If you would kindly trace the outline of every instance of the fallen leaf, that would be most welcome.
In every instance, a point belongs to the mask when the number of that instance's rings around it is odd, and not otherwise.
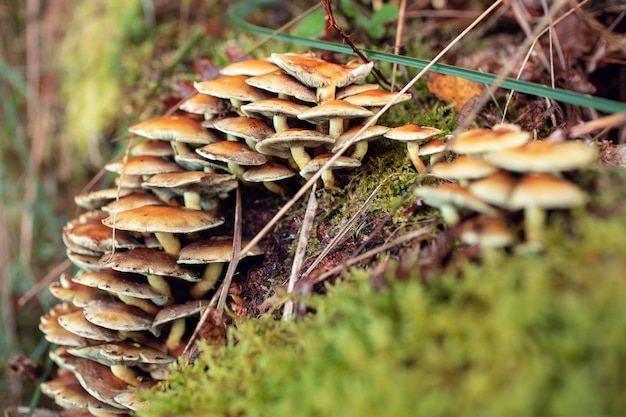
[[[459,112],[468,100],[474,96],[483,94],[484,86],[475,82],[461,78],[453,76],[435,73],[429,73],[427,77],[427,86],[430,92],[434,94],[439,99],[449,104],[454,103],[454,110]]]

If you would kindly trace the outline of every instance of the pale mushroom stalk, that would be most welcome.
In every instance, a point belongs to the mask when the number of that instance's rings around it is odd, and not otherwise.
[[[312,160],[310,156],[303,146],[294,146],[289,149],[294,160],[297,165],[299,170],[303,170],[306,165]]]
[[[134,371],[131,367],[124,365],[115,364],[110,366],[111,371],[113,375],[132,386],[138,386],[140,382],[138,374]]]
[[[145,312],[151,314],[155,314],[160,310],[157,306],[150,301],[123,294],[118,294],[118,298],[127,305],[131,305],[139,308]]]
[[[529,206],[524,209],[524,225],[526,246],[530,248],[537,248],[541,247],[541,243],[543,232],[543,228],[545,223],[546,213],[545,209],[538,206]]]
[[[192,191],[185,191],[183,195],[184,202],[184,206],[190,209],[201,210],[201,198],[199,193]]]
[[[214,262],[206,265],[201,281],[193,285],[190,291],[191,296],[196,299],[200,298],[206,294],[210,290],[214,288],[223,270],[224,262]]]
[[[418,173],[424,172],[426,169],[426,167],[419,155],[419,142],[407,142],[407,150],[409,157],[412,162]]]
[[[186,329],[186,325],[185,318],[178,318],[172,322],[165,344],[168,351],[172,351],[176,349],[180,345],[181,341]]]
[[[173,233],[161,232],[155,232],[155,235],[160,244],[163,246],[164,251],[168,254],[173,256],[177,256],[180,250],[181,246],[180,241],[175,237]]]
[[[169,300],[173,300],[173,297],[170,286],[165,278],[161,276],[152,274],[146,275],[148,283],[152,287]]]
[[[442,218],[445,223],[451,226],[458,224],[460,220],[460,216],[457,209],[452,205],[442,205],[439,207],[441,214]]]

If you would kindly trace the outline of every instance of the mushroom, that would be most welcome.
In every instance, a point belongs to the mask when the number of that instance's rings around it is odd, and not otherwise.
[[[198,92],[229,100],[233,108],[238,112],[243,102],[249,102],[263,99],[270,98],[269,94],[246,83],[247,76],[239,75],[225,76],[212,80],[198,82],[194,82],[194,86]]]
[[[460,156],[451,162],[440,162],[432,165],[429,174],[436,177],[449,180],[457,180],[463,186],[467,185],[467,180],[482,178],[498,171],[498,168],[482,159],[468,156]]]
[[[597,158],[597,151],[592,147],[579,142],[570,141],[564,142],[536,141],[527,143],[522,146],[506,149],[484,155],[484,159],[496,166],[512,171],[519,172],[553,172],[569,170],[579,168],[586,166],[592,162]]]
[[[417,196],[423,199],[426,204],[439,208],[444,222],[449,225],[454,225],[460,222],[459,208],[464,208],[493,217],[497,217],[498,213],[495,209],[457,184],[442,184],[437,187],[427,186],[421,186],[416,188],[414,192]]]
[[[224,100],[214,96],[206,94],[196,93],[184,101],[179,107],[179,109],[192,114],[199,114],[203,116],[205,120],[209,120],[220,114],[225,112]]]
[[[109,163],[105,165],[105,170],[119,174],[129,175],[148,176],[168,172],[179,172],[183,170],[176,164],[163,158],[154,156],[145,155],[143,156],[137,156],[128,158],[126,161],[122,160]]]
[[[88,322],[105,329],[127,332],[136,332],[149,330],[155,334],[158,338],[159,333],[152,328],[153,315],[145,312],[139,308],[117,301],[108,301],[98,300],[90,303],[84,307],[81,313]]]
[[[228,236],[214,236],[207,239],[198,240],[191,243],[182,248],[177,261],[179,264],[194,265],[206,265],[204,273],[201,281],[197,283],[191,288],[190,293],[193,298],[200,298],[207,292],[214,287],[222,272],[224,265],[232,260],[233,237]],[[255,246],[245,253],[240,253],[240,258],[251,256],[256,256],[264,254],[260,247]],[[242,247],[247,246],[249,240],[243,239],[241,243]]]
[[[111,202],[102,208],[102,211],[109,214],[123,211],[147,205],[163,205],[162,201],[154,195],[141,192],[143,193],[134,193]]]
[[[530,132],[521,131],[519,126],[512,124],[501,124],[489,129],[481,128],[471,129],[463,132],[450,141],[450,150],[458,154],[482,154],[520,146],[524,144],[530,140]]]
[[[113,188],[107,188],[75,195],[74,200],[77,205],[87,210],[97,210],[112,200],[130,195],[136,191],[132,188],[120,187],[121,188],[115,187]]]
[[[316,103],[316,94],[307,86],[303,84],[282,70],[274,71],[274,72],[252,77],[246,79],[246,83],[257,88],[278,94],[278,98],[287,99],[285,98],[293,97],[304,102]]]
[[[278,132],[267,138],[257,143],[257,151],[263,154],[268,155],[278,156],[286,159],[291,155],[301,171],[311,159],[305,148],[313,148],[324,145],[330,145],[334,143],[334,139],[329,136],[313,130],[298,128],[291,128],[285,131]]]
[[[263,59],[248,59],[248,60],[232,63],[221,69],[220,74],[228,76],[257,76],[277,71],[278,67],[267,60]]]
[[[183,304],[173,305],[167,307],[163,309],[154,317],[153,326],[156,329],[165,324],[172,323],[165,344],[169,353],[179,350],[186,328],[185,318],[200,314],[209,304],[209,300],[196,300],[187,302]]]
[[[74,373],[81,386],[91,395],[98,400],[117,408],[125,409],[122,405],[116,402],[114,398],[117,393],[128,388],[128,384],[114,375],[109,367],[84,359],[76,359],[76,365],[74,369]]]
[[[332,170],[360,167],[361,163],[358,159],[343,156],[339,156],[332,164],[325,169],[321,176],[321,178],[325,188],[333,188],[335,185],[335,180]],[[323,168],[334,156],[333,154],[323,154],[317,156],[310,160],[304,168],[300,171],[300,175],[304,178],[307,179],[311,178],[314,174]]]
[[[186,143],[202,145],[215,142],[220,139],[202,127],[200,123],[186,116],[170,115],[165,115],[140,122],[129,127],[129,132],[151,139],[162,140],[169,141],[177,153],[184,153],[189,151],[186,147],[181,144]]]
[[[378,125],[373,125],[368,127],[354,139],[354,149],[350,157],[361,161],[367,152],[368,148],[368,142],[377,139],[381,137],[391,129],[387,127]],[[347,130],[337,138],[334,145],[331,150],[332,153],[336,153],[355,137],[362,129],[364,125],[357,125]]]
[[[460,240],[467,245],[478,245],[483,250],[488,251],[492,248],[500,248],[509,246],[513,243],[514,237],[511,231],[500,219],[483,215],[479,215],[465,221],[460,225],[459,234]]]
[[[136,145],[132,147],[130,153],[134,156],[140,156],[144,155],[155,156],[166,158],[170,157],[174,155],[174,151],[170,143],[166,141],[158,140],[143,140]]]
[[[91,341],[96,341],[110,342],[122,340],[121,339],[120,335],[113,329],[106,328],[93,323],[86,319],[83,307],[83,310],[78,310],[63,314],[57,317],[59,325],[68,331]],[[102,300],[97,300],[89,303],[85,307],[97,302],[106,302]]]
[[[546,209],[563,209],[583,205],[587,200],[586,194],[576,185],[566,180],[557,178],[551,175],[543,173],[525,175],[517,184],[511,193],[508,202],[508,208],[514,210],[523,209],[526,246],[530,249],[538,249],[541,245],[541,238],[546,216]]]
[[[249,182],[262,182],[266,189],[277,194],[284,194],[284,189],[276,183],[278,181],[292,177],[297,174],[289,168],[282,165],[276,162],[268,161],[266,164],[254,167],[247,170],[242,176],[242,180]]]
[[[78,311],[76,306],[73,306],[67,303],[63,303],[55,306],[47,313],[40,317],[39,329],[44,334],[44,338],[50,343],[66,346],[84,346],[88,344],[88,340],[66,329],[59,323],[58,318],[63,315]]]
[[[154,233],[157,238],[162,245],[165,252],[173,256],[177,255],[180,248],[180,242],[173,234],[178,233],[190,233],[220,226],[224,221],[202,211],[162,205],[163,206],[144,206],[120,212],[103,219],[102,223],[108,227],[142,233]]]
[[[374,114],[378,113],[382,108],[390,102],[397,96],[398,97],[394,103],[397,104],[411,100],[412,96],[408,93],[398,95],[398,93],[388,92],[378,89],[370,89],[344,98],[344,100],[352,104],[367,108]],[[369,119],[364,121],[365,124]]]
[[[432,165],[438,162],[441,158],[447,149],[446,143],[438,139],[434,139],[421,146],[418,152],[419,157],[429,156],[429,164]]]
[[[508,203],[510,195],[517,182],[516,178],[506,171],[498,170],[498,171],[490,175],[470,183],[467,188],[471,193],[486,202],[495,206],[504,208],[508,207]]]
[[[135,366],[142,364],[167,364],[172,363],[175,359],[162,351],[136,342],[120,341],[94,345],[75,347],[68,348],[68,352],[77,357],[92,360],[106,366],[117,365]]]
[[[417,171],[422,173],[426,168],[419,155],[419,147],[421,143],[442,132],[440,130],[432,127],[423,127],[413,124],[408,124],[403,126],[397,127],[389,130],[384,136],[389,139],[406,142],[408,155]]]
[[[90,301],[107,298],[106,294],[98,290],[72,281],[66,274],[62,274],[57,281],[50,284],[48,288],[51,294],[62,301],[65,301],[77,307],[83,307]]]
[[[344,100],[331,99],[326,101],[322,104],[311,108],[302,113],[297,116],[300,120],[304,120],[318,124],[328,122],[328,135],[336,140],[344,131],[344,122],[351,119],[364,118],[374,115],[371,111],[363,107],[352,104]]]
[[[351,96],[367,91],[379,89],[379,85],[371,83],[360,83],[358,84],[350,84],[344,87],[340,88],[336,90],[335,99],[344,99]]]
[[[296,103],[290,100],[279,98],[270,98],[272,99],[259,100],[242,106],[241,109],[245,115],[252,117],[256,115],[272,118],[273,126],[275,132],[280,132],[287,130],[289,128],[288,121],[288,117],[294,118],[298,118],[300,114],[310,110],[308,106]],[[265,132],[255,141],[261,140],[274,133],[273,131],[270,133]]]
[[[244,116],[240,117],[235,117],[223,118],[215,122],[214,128],[227,134],[229,140],[236,140],[236,138],[243,138],[248,146],[253,150],[255,150],[257,142],[273,134],[275,131],[262,120]],[[249,104],[246,105],[242,106],[242,111],[247,112],[243,109]],[[257,101],[250,104],[258,103]],[[259,100],[263,101],[267,100]]]
[[[211,160],[226,162],[230,172],[240,178],[245,171],[241,166],[254,166],[261,165],[267,162],[267,157],[259,152],[253,150],[245,144],[239,142],[227,141],[223,141],[196,149],[196,152],[201,156]]]
[[[336,88],[343,87],[363,79],[368,76],[373,67],[373,62],[352,66],[343,65],[332,63],[316,57],[312,54],[290,53],[279,54],[273,53],[270,60],[277,65],[290,75],[297,79],[304,84],[310,87],[316,88],[316,95],[318,104],[322,104],[327,101],[335,98]]]
[[[190,209],[201,210],[201,197],[220,198],[236,188],[238,184],[235,176],[231,174],[225,174],[211,173],[200,171],[184,171],[186,172],[158,174],[151,177],[142,184],[142,188],[161,190],[166,190],[170,193],[183,196],[185,207]]]

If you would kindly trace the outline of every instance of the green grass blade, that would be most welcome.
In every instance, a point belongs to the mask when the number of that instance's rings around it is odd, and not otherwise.
[[[611,113],[626,113],[626,104],[611,100],[525,81],[516,80],[511,78],[505,78],[500,87],[520,92],[526,94],[544,97],[578,106],[590,107],[602,112]],[[273,30],[251,24],[245,21],[245,17],[255,10],[268,4],[267,1],[262,0],[255,2],[244,2],[235,4],[229,8],[228,17],[233,25],[242,30],[261,36],[269,36],[273,34]],[[443,74],[450,75],[489,85],[493,84],[497,77],[496,75],[439,63],[431,66],[431,71]],[[276,40],[334,52],[351,54],[353,52],[349,46],[320,40],[303,38],[282,33],[272,35]],[[360,49],[370,59],[383,61],[420,69],[428,65],[429,61],[368,49]]]

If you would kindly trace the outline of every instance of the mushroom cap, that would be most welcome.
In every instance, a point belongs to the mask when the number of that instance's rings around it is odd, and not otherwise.
[[[193,171],[201,171],[207,168],[215,170],[222,170],[226,172],[228,171],[227,167],[206,159],[202,157],[194,151],[176,155],[174,158],[177,164],[182,167],[186,170]]]
[[[106,301],[99,300],[90,303],[84,307],[82,311],[86,320],[91,323],[102,328],[106,329],[122,331],[143,331],[151,329],[153,317],[149,314],[137,307],[133,306],[117,301]]]
[[[129,195],[136,191],[131,188],[119,187],[121,188],[116,187],[112,188],[107,188],[75,195],[74,200],[77,205],[88,210],[95,210],[106,204],[111,200]]]
[[[129,132],[152,139],[172,141],[177,141],[194,144],[208,144],[220,139],[202,127],[200,123],[186,116],[170,115],[165,115],[160,117],[147,120],[136,124],[128,128]]]
[[[431,127],[424,127],[413,124],[409,124],[390,129],[384,136],[389,139],[407,142],[416,141],[424,141],[442,132],[441,130]]]
[[[432,165],[430,175],[445,179],[458,180],[482,178],[499,170],[497,167],[482,159],[463,155],[458,157],[453,162],[440,162]]]
[[[188,191],[193,191],[206,196],[218,196],[233,190],[237,188],[238,184],[236,176],[229,174],[214,173],[199,171],[187,171],[178,173],[167,173],[154,175],[142,183],[142,187],[150,189],[166,189],[176,194],[182,194]]]
[[[104,267],[111,268],[116,271],[149,275],[167,276],[181,279],[192,282],[197,282],[201,280],[199,272],[187,269],[176,263],[176,259],[164,252],[156,249],[141,248],[127,251],[118,251],[113,254],[103,256],[100,262]]]
[[[241,138],[252,140],[253,142],[257,142],[273,134],[274,130],[266,123],[262,120],[250,117],[241,116],[239,117],[228,117],[217,120],[214,125],[215,129],[230,135]],[[246,112],[245,107],[261,102],[265,102],[279,99],[268,99],[256,101],[241,107],[242,111]]]
[[[325,122],[330,120],[340,118],[345,120],[359,118],[364,118],[372,116],[373,112],[363,107],[350,103],[346,100],[337,100],[335,99],[327,101],[322,104],[310,108],[297,116],[299,120],[304,120],[315,123]]]
[[[505,208],[508,207],[508,201],[511,193],[517,183],[517,179],[506,171],[500,170],[492,174],[472,182],[466,187],[470,192],[486,202],[496,206]]]
[[[153,300],[155,304],[162,305],[166,303],[168,298],[153,288],[147,281],[145,276],[139,274],[123,273],[109,269],[98,272],[83,272],[76,275],[72,278],[73,282],[89,287],[94,288],[114,294],[118,294],[130,296],[136,298]]]
[[[180,318],[184,318],[197,315],[205,308],[209,306],[209,300],[194,300],[181,304],[169,305],[160,310],[154,318],[153,325],[155,327],[171,322]]]
[[[437,187],[427,186],[417,187],[414,192],[417,196],[422,198],[426,204],[436,207],[449,206],[453,206],[459,208],[464,208],[494,217],[497,216],[497,211],[492,207],[457,184],[442,184]]]
[[[100,256],[88,255],[77,253],[70,249],[66,249],[66,257],[70,260],[72,264],[81,269],[88,271],[98,271],[104,268],[99,264]]]
[[[310,107],[302,104],[297,103],[291,100],[279,98],[269,98],[271,99],[260,100],[243,105],[240,109],[248,116],[253,117],[255,114],[267,117],[272,117],[278,115],[282,115],[294,118],[310,109]],[[266,137],[274,133],[272,129],[268,127],[271,131]]]
[[[101,299],[107,298],[108,295],[98,290],[72,281],[63,273],[58,280],[50,284],[48,288],[52,295],[61,300],[72,304],[77,307],[83,307],[91,301]]]
[[[519,126],[512,124],[502,124],[496,126],[492,129],[479,128],[471,129],[461,133],[451,142],[450,149],[456,153],[461,154],[475,154],[492,152],[520,146],[529,141],[531,136],[529,132],[522,131]]]
[[[58,318],[64,314],[68,314],[75,311],[79,311],[76,306],[71,305],[67,303],[63,303],[55,306],[47,313],[40,317],[39,329],[43,333],[46,340],[51,343],[66,346],[82,346],[87,345],[88,340],[66,329],[58,323]]]
[[[295,176],[297,174],[289,168],[276,162],[269,161],[265,164],[248,169],[242,176],[242,180],[250,182],[256,182],[277,181]]]
[[[131,148],[131,154],[134,156],[148,155],[153,156],[165,157],[169,157],[174,155],[174,151],[171,145],[168,141],[154,140],[142,140],[141,142]]]
[[[308,162],[304,168],[300,171],[300,175],[304,178],[309,178],[323,167],[335,154],[323,154],[315,157]],[[340,156],[326,169],[333,170],[348,168],[355,168],[360,166],[361,162],[357,159],[344,156]]]
[[[248,78],[245,83],[257,88],[275,93],[282,94],[295,97],[297,99],[306,102],[316,102],[316,95],[314,91],[282,70],[278,70],[278,71]]]
[[[189,113],[207,115],[205,114],[214,115],[223,113],[227,107],[222,99],[208,94],[197,93],[184,101],[179,107],[179,109]]]
[[[313,148],[324,145],[329,145],[334,143],[334,138],[314,130],[299,128],[291,128],[282,132],[278,132],[267,138],[257,143],[257,151],[263,154],[278,156],[282,158],[287,158],[290,156],[289,149],[292,147],[298,147]]]
[[[519,172],[551,172],[568,170],[580,168],[586,166],[592,162],[598,157],[595,148],[582,143],[573,141],[559,142],[535,141],[516,148],[505,149],[497,152],[490,153],[484,156],[485,160],[495,165],[507,170]]]
[[[391,129],[381,125],[372,125],[365,129],[362,134],[359,135],[354,142],[355,143],[362,141],[371,141],[381,137]],[[348,141],[352,140],[358,132],[360,132],[364,125],[357,125],[342,133],[337,139],[331,150],[332,154],[338,152]]]
[[[418,156],[427,156],[437,154],[445,151],[447,147],[446,143],[438,139],[434,139],[421,146],[418,152]]]
[[[460,226],[459,235],[462,242],[469,245],[477,244],[481,247],[499,248],[508,246],[512,244],[514,240],[513,234],[507,226],[500,219],[483,215],[479,215],[463,222]]]
[[[394,92],[388,92],[378,89],[370,89],[344,98],[344,100],[352,104],[364,107],[382,107],[393,100],[399,94]],[[398,104],[407,101],[411,100],[412,96],[408,92],[400,95],[394,104]]]
[[[58,316],[58,322],[64,329],[81,337],[88,339],[97,341],[110,342],[121,340],[117,332],[111,330],[115,329],[109,329],[98,325],[87,320],[84,314],[84,308],[95,303],[102,302],[107,302],[102,300],[96,300],[89,303],[81,310],[75,311]]]
[[[204,230],[216,227],[222,225],[225,220],[217,218],[206,212],[199,210],[193,210],[180,207],[163,205],[159,206],[155,206],[148,205],[120,212],[115,215],[112,215],[102,220],[103,224],[111,228],[115,227],[116,229],[133,231],[143,233],[155,233],[159,232],[168,233],[190,233]]]
[[[275,64],[263,59],[248,59],[248,60],[232,63],[221,69],[220,72],[222,75],[231,76],[241,75],[246,76],[257,76],[273,72],[279,69]]]
[[[180,264],[204,264],[216,262],[231,262],[233,246],[233,238],[230,236],[213,236],[209,238],[195,241],[187,245],[181,249],[177,262]],[[264,254],[262,250],[259,246],[255,246],[247,252],[240,254],[240,258],[251,256],[256,256]],[[247,246],[249,239],[242,239],[241,244],[242,247]]]
[[[575,184],[567,180],[561,179],[545,173],[539,173],[535,174],[529,174],[520,179],[510,195],[508,203],[508,208],[513,209],[522,209],[528,207],[538,207],[548,209],[560,209],[569,208],[582,205],[588,200],[587,195]]]
[[[335,96],[336,99],[344,99],[350,96],[358,94],[367,91],[372,90],[379,89],[379,85],[371,83],[362,83],[360,84],[353,84],[347,85],[341,88],[337,89]]]
[[[373,62],[354,66],[349,66],[332,63],[316,57],[312,54],[292,53],[287,53],[281,54],[273,53],[270,60],[305,85],[316,88],[333,85],[340,87],[356,82],[368,76],[373,67]]]
[[[232,141],[224,141],[204,146],[195,150],[199,155],[208,159],[234,163],[238,165],[250,166],[261,165],[267,162],[267,156],[253,150],[244,143]]]
[[[99,364],[89,360],[79,358],[73,371],[80,384],[87,392],[98,400],[117,408],[126,409],[122,405],[116,402],[114,398],[119,392],[128,389],[128,384],[115,376],[112,372],[109,367]]]
[[[140,193],[134,193],[111,202],[102,208],[102,211],[108,213],[115,213],[147,205],[162,205],[163,203],[161,200],[152,194],[142,192]]]
[[[89,255],[95,255],[111,251],[115,248],[122,249],[131,249],[143,246],[128,233],[123,231],[116,233],[114,239],[111,229],[102,224],[100,218],[93,221],[76,224],[70,227],[66,226],[63,230],[63,239],[67,247],[79,253],[83,253]],[[87,248],[88,252],[81,251],[80,248]]]
[[[69,348],[68,352],[75,356],[82,358],[91,360],[107,366],[116,365],[121,365],[132,366],[140,364],[165,364],[173,362],[175,359],[161,351],[138,343],[132,343],[125,341],[120,342],[108,343],[95,345]]]
[[[194,86],[198,92],[225,99],[234,99],[242,101],[254,101],[269,98],[272,96],[264,91],[256,88],[246,83],[247,76],[239,75],[225,76],[212,80],[198,82],[194,82]]]
[[[98,410],[106,413],[119,414],[123,412],[120,408],[112,406],[96,399],[81,386],[73,373],[65,373],[62,377],[58,377],[40,384],[40,388],[44,394],[55,399],[56,404],[65,409],[78,410],[84,410],[87,415],[91,415],[87,410]]]
[[[109,163],[105,165],[105,170],[119,174],[123,173],[130,175],[152,175],[167,172],[180,172],[182,169],[175,163],[160,157],[146,155],[129,157],[126,161],[122,160]]]

